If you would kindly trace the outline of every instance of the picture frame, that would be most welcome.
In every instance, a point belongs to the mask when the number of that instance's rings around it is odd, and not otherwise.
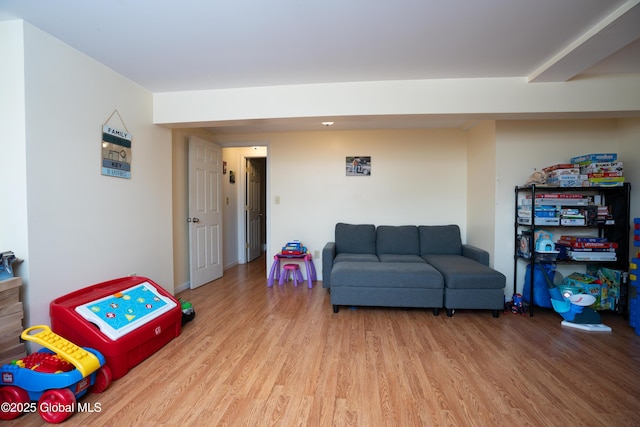
[[[345,166],[346,176],[371,176],[371,156],[346,156],[345,162]]]

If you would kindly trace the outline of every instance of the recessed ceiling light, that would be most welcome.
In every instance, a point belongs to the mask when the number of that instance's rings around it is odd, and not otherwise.
[[[325,121],[321,123],[323,124],[322,125],[326,127],[332,126],[335,123],[331,121]]]

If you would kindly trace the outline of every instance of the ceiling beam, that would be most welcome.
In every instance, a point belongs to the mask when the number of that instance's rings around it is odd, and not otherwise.
[[[567,46],[529,76],[528,82],[566,82],[640,37],[640,0],[629,0],[605,18],[591,28],[576,40]]]

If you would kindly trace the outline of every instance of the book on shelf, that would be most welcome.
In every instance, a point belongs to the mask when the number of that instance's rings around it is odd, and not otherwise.
[[[565,240],[561,238],[555,243],[562,245],[575,249],[614,249],[618,248],[618,244],[615,242],[591,242],[577,241]]]
[[[623,177],[624,173],[621,171],[609,171],[605,172],[598,172],[588,173],[587,176],[589,178],[598,178],[619,177]]]
[[[587,174],[592,173],[615,172],[624,172],[623,161],[617,161],[615,162],[598,162],[581,165],[580,168],[581,173]]]
[[[594,195],[586,195],[570,193],[562,194],[550,193],[548,194],[536,194],[535,203],[536,206],[546,205],[547,206],[586,206],[594,204]],[[531,195],[527,195],[522,201],[522,206],[530,206],[533,204]]]
[[[579,236],[564,235],[560,235],[560,240],[570,242],[578,242],[599,243],[608,242],[608,239],[604,237]]]
[[[517,255],[522,257],[529,258],[531,254],[531,234],[526,232],[517,235],[518,248],[517,246]]]
[[[560,225],[567,226],[582,226],[586,225],[586,221],[584,217],[580,218],[570,218],[562,217],[560,221]]]
[[[570,252],[569,255],[570,258],[576,261],[617,261],[617,257],[615,252],[608,253],[604,252],[593,253],[591,252],[587,253],[583,252]]]
[[[574,173],[566,173],[558,175],[548,176],[546,183],[549,184],[553,184],[554,182],[567,181],[583,181],[588,179],[588,175],[578,173],[572,174]]]
[[[589,182],[591,186],[597,187],[602,186],[610,186],[614,187],[623,185],[625,181],[625,177],[620,176],[618,177],[613,177],[593,178],[589,178]]]
[[[560,214],[564,216],[577,216],[584,217],[584,209],[573,208],[569,208],[563,207],[565,208],[560,209]]]
[[[535,216],[535,222],[537,226],[541,226],[545,225],[550,226],[558,226],[560,223],[560,217],[539,217]],[[518,217],[518,224],[523,225],[532,225],[532,218]]]
[[[575,163],[567,163],[565,164],[558,164],[550,166],[543,168],[543,172],[549,173],[558,170],[564,170],[579,169],[579,164]]]
[[[588,164],[596,162],[612,162],[617,160],[617,153],[591,153],[589,154],[576,156],[571,158],[570,161],[573,164]]]
[[[540,193],[536,195],[536,199],[577,199],[588,198],[591,196],[575,193]],[[532,198],[531,194],[527,194],[525,199],[530,199]]]

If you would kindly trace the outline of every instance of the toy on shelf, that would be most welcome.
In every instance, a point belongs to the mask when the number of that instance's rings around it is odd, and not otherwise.
[[[301,255],[307,253],[307,248],[301,244],[299,240],[296,240],[285,243],[287,244],[282,248],[281,253],[284,255]]]
[[[0,367],[0,419],[7,420],[16,418],[23,413],[37,411],[46,422],[59,423],[71,416],[76,410],[76,401],[88,391],[99,393],[103,391],[110,385],[112,377],[109,369],[102,354],[96,350],[85,347],[80,347],[53,332],[47,325],[38,325],[24,330],[21,335],[22,339],[34,342],[44,347],[39,351],[21,359]]]
[[[555,262],[560,251],[555,249],[555,245],[553,242],[553,235],[545,230],[536,230],[534,234],[535,244],[535,251],[536,259],[540,261],[547,262]]]

